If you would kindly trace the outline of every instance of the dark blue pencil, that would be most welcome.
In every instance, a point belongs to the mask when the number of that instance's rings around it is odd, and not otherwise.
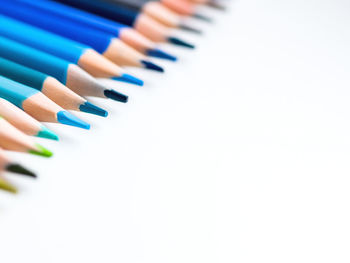
[[[145,55],[175,61],[177,58],[159,49],[156,44],[132,28],[114,21],[110,20],[82,10],[56,2],[44,0],[30,1],[32,0],[23,0],[19,3],[34,7],[50,15],[63,18],[73,22],[86,28],[91,28],[108,34],[122,41]]]
[[[123,6],[115,4],[111,4],[106,2],[93,0],[56,0],[56,2],[60,2],[107,18],[124,24],[132,27],[152,40],[158,42],[168,42],[177,45],[190,48],[194,48],[194,46],[178,38],[169,35],[168,29],[151,18],[145,15],[141,14]]]

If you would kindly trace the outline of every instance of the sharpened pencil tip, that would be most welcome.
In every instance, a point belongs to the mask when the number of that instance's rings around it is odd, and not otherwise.
[[[104,93],[104,95],[108,98],[121,102],[126,103],[128,102],[128,96],[118,92],[114,90],[105,90]]]
[[[145,68],[159,72],[164,72],[164,69],[161,67],[149,61],[143,60],[141,60],[141,62],[144,66]]]
[[[17,193],[17,189],[12,185],[5,180],[1,178],[0,179],[0,189],[7,191],[11,193],[15,193],[13,194]]]
[[[196,13],[191,16],[193,17],[200,20],[210,23],[214,22],[213,21],[210,17],[205,16],[201,14]]]
[[[57,113],[57,119],[59,123],[72,126],[77,127],[84,129],[90,129],[90,124],[89,124],[78,118],[72,114],[66,111],[61,111]]]
[[[114,77],[113,79],[115,80],[124,82],[134,84],[139,86],[143,86],[144,84],[145,83],[141,80],[128,74],[123,74],[122,76],[118,77]]]
[[[214,2],[216,1],[211,1],[207,3],[207,5],[214,8],[222,11],[226,11],[227,9],[227,7],[223,4],[225,3]]]
[[[79,109],[83,112],[84,112],[96,115],[103,117],[107,117],[108,116],[108,112],[105,110],[87,101],[84,104],[80,105]]]
[[[147,51],[147,55],[153,57],[164,59],[172,61],[177,61],[177,59],[176,57],[165,52],[159,49],[151,49]]]
[[[24,167],[19,164],[11,164],[6,167],[6,169],[7,171],[18,174],[26,175],[30,177],[36,178],[37,177],[36,174],[30,171]]]
[[[55,134],[55,133],[44,126],[42,126],[42,128],[36,136],[42,138],[54,140],[58,141],[59,139],[58,135]]]
[[[181,24],[179,27],[180,29],[193,33],[198,34],[200,35],[204,33],[200,30],[192,27],[185,24]]]
[[[50,157],[54,154],[52,152],[42,146],[38,144],[34,145],[36,146],[36,150],[30,150],[29,153],[40,156],[45,157]]]
[[[184,41],[178,38],[174,37],[170,37],[169,36],[168,41],[171,43],[175,45],[176,45],[189,48],[194,49],[195,47],[195,46]]]

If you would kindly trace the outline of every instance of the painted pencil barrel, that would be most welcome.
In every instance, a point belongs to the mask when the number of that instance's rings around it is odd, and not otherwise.
[[[0,35],[13,40],[24,44],[64,59],[73,63],[78,64],[79,59],[85,51],[89,47],[79,43],[59,36],[46,31],[41,30],[37,28],[2,15],[0,15]]]
[[[124,24],[129,26],[133,26],[137,18],[138,13],[128,8],[119,5],[117,6],[112,6],[106,2],[90,0],[77,0],[73,1],[69,0],[55,0],[58,2],[72,6],[104,17]]]
[[[87,43],[100,53],[104,52],[108,46],[110,40],[108,35],[95,30],[89,31],[84,27],[63,19],[58,19],[38,9],[26,5],[16,4],[16,1],[12,2],[5,0],[0,6],[0,13],[4,15],[43,29],[66,37],[82,43]],[[77,44],[75,43],[72,50],[67,52],[71,52],[70,56],[66,55],[65,59],[76,64],[87,46]],[[51,39],[57,40],[65,46],[72,48],[72,42],[66,41],[63,39],[48,33],[46,36],[48,41]],[[35,33],[38,37],[38,42],[43,34],[34,29],[29,27],[30,31]],[[9,26],[13,26],[15,23],[8,22]],[[40,43],[36,43],[36,45],[44,45]],[[65,52],[61,51],[63,56]],[[25,36],[21,37],[25,39]],[[14,25],[18,27],[20,26]]]
[[[37,70],[46,74],[54,77],[60,81],[61,83],[65,84],[67,80],[67,70],[70,64],[70,63],[64,60],[46,53],[19,43],[0,36],[0,56],[7,59],[23,65],[30,68]]]

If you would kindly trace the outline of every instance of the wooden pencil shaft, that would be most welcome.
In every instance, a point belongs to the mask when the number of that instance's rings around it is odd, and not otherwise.
[[[0,147],[7,150],[23,152],[27,152],[31,150],[36,151],[37,149],[34,142],[26,135],[17,129],[9,123],[2,118],[0,120]]]
[[[35,136],[41,131],[43,126],[36,120],[32,117],[11,103],[1,98],[0,99],[0,115],[2,116],[9,122],[14,126],[19,129],[23,132],[28,135]]]

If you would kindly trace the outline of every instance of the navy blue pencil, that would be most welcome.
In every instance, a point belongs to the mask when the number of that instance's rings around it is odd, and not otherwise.
[[[106,0],[106,2],[117,5],[126,7],[131,9],[138,13],[142,13],[151,17],[160,23],[168,27],[173,28],[178,28],[190,32],[199,34],[203,33],[201,31],[195,28],[190,26],[184,22],[183,17],[161,4],[159,1],[141,0]]]
[[[168,42],[177,45],[190,48],[194,48],[194,46],[178,38],[169,35],[169,29],[167,28],[148,16],[141,13],[136,12],[133,10],[117,4],[111,4],[107,2],[102,1],[88,0],[56,0],[54,1],[62,3],[87,11],[99,15],[112,20],[117,21],[124,24],[132,27],[152,40],[156,42]]]

